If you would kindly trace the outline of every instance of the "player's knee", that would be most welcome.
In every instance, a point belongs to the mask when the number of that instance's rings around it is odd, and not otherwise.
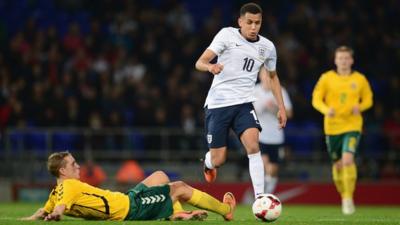
[[[171,195],[175,196],[178,200],[183,201],[185,202],[189,200],[191,196],[191,189],[189,185],[182,181],[176,181],[171,183],[170,182],[171,194]]]
[[[169,182],[169,178],[166,173],[160,170],[158,170],[153,173],[160,181],[166,181],[163,183],[165,183]]]
[[[354,162],[353,160],[343,160],[342,162],[342,166],[345,167],[351,166],[355,163]]]
[[[172,185],[174,189],[178,190],[183,189],[188,187],[188,186],[185,182],[181,181],[174,181],[176,182],[172,182],[171,185],[171,187]]]

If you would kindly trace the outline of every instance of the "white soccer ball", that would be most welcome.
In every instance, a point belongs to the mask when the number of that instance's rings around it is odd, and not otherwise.
[[[258,195],[255,201],[252,206],[252,211],[255,217],[259,220],[265,222],[272,222],[279,218],[281,214],[282,210],[282,204],[281,202],[275,195],[271,194],[260,194],[262,195]]]

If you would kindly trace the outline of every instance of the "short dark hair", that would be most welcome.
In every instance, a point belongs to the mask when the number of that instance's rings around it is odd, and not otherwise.
[[[262,15],[262,10],[260,6],[258,4],[254,3],[248,3],[246,4],[245,4],[241,7],[240,12],[240,16],[242,16],[246,14],[247,13],[256,14],[261,13]]]
[[[65,152],[57,152],[52,154],[48,157],[47,166],[48,171],[54,176],[58,178],[59,176],[59,169],[65,166],[66,163],[64,159],[69,155],[72,155],[67,151],[63,151]]]

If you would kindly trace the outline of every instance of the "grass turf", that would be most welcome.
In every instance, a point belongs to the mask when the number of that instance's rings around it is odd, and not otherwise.
[[[339,224],[352,225],[400,225],[400,206],[390,206],[385,207],[381,206],[358,206],[355,214],[350,216],[342,216],[339,206],[311,205],[284,205],[282,214],[280,218],[271,224],[288,225],[335,225]],[[34,224],[43,224],[46,222],[40,221],[19,221],[18,218],[32,214],[41,205],[30,203],[0,203],[0,225],[7,225]],[[167,221],[125,221],[121,222],[111,221],[87,221],[83,222],[82,220],[63,216],[63,220],[56,224],[78,225],[82,224],[88,224],[92,223],[97,225],[106,224],[168,224],[172,222]],[[262,224],[262,222],[257,222],[253,217],[250,206],[244,205],[239,205],[235,214],[235,220],[229,223],[229,225],[233,225],[237,224],[244,225]],[[206,224],[227,224],[220,216],[210,213],[209,217],[204,221],[179,221],[173,222],[182,225],[199,223]]]

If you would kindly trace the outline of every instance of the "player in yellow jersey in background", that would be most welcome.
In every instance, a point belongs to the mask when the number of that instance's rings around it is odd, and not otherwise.
[[[337,190],[341,196],[342,200],[342,212],[346,215],[353,214],[355,210],[353,199],[357,177],[357,171],[354,158],[356,153],[361,134],[363,122],[362,113],[373,105],[373,95],[368,81],[364,75],[351,69],[354,62],[352,49],[346,46],[342,46],[336,49],[334,60],[336,66],[336,70],[331,70],[322,74],[317,83],[314,89],[312,97],[312,106],[324,115],[324,130],[326,137],[326,141],[328,152],[333,163],[332,170],[333,180]]]
[[[94,187],[86,183],[79,181],[79,177],[80,167],[72,155],[68,152],[58,152],[49,156],[48,161],[48,169],[51,174],[57,178],[57,184],[50,194],[49,198],[44,207],[39,209],[31,217],[21,218],[24,220],[60,220],[63,214],[70,216],[94,220],[153,220],[160,219],[183,220],[204,220],[207,216],[207,212],[203,210],[188,211],[184,211],[180,202],[186,202],[194,206],[214,212],[223,216],[224,220],[233,220],[233,213],[236,203],[235,199],[232,193],[228,192],[224,195],[223,203],[208,194],[199,190],[193,188],[182,181],[170,182],[164,172],[158,171],[148,177],[135,187],[126,193],[114,192]]]

